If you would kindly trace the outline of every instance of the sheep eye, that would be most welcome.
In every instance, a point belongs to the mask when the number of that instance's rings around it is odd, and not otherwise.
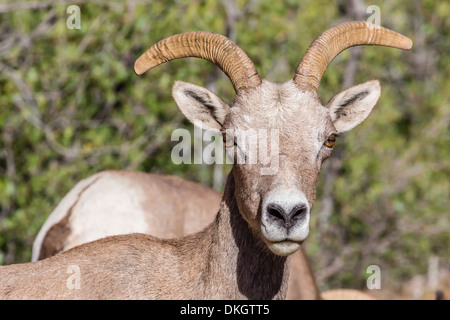
[[[228,148],[233,147],[235,145],[234,141],[234,137],[224,132],[222,135],[223,137],[223,142],[225,147]]]
[[[335,134],[331,134],[324,143],[325,146],[329,148],[332,148],[334,145],[336,141],[336,136]]]

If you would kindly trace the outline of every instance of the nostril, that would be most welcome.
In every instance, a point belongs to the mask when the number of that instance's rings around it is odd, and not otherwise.
[[[295,205],[290,211],[288,215],[283,207],[276,203],[269,203],[266,208],[266,211],[269,217],[275,221],[276,221],[288,229],[290,228],[298,222],[305,219],[308,212],[308,208],[306,204],[303,203]]]
[[[275,218],[280,220],[285,221],[286,217],[285,212],[284,214],[284,209],[279,206],[280,205],[274,204],[270,204],[267,206],[267,210],[268,214]]]
[[[305,216],[305,215],[307,212],[307,207],[305,204],[301,204],[294,207],[291,211],[290,215],[291,220],[295,220],[300,219]]]

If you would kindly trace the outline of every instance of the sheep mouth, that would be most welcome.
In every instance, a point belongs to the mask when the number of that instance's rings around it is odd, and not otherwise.
[[[286,238],[282,240],[273,241],[269,241],[273,244],[283,244],[294,243],[302,245],[304,241],[304,240],[301,241],[293,240],[289,238]]]
[[[286,240],[274,241],[266,240],[266,243],[269,249],[274,253],[281,256],[287,256],[292,254],[298,250],[301,246],[303,242],[304,241],[295,241],[288,238],[284,239]]]

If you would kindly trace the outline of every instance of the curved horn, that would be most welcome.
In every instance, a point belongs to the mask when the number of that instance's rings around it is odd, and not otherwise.
[[[174,59],[189,57],[198,57],[210,61],[219,67],[230,79],[236,91],[253,87],[261,84],[261,79],[253,63],[243,50],[238,47],[235,43],[226,37],[218,34],[198,31],[200,32],[189,32],[171,36],[160,41],[151,47],[135,61],[134,69],[136,74],[140,75],[154,67]]]
[[[301,90],[310,91],[317,91],[323,74],[329,65],[338,54],[349,47],[361,45],[375,45],[392,47],[407,50],[412,47],[412,41],[407,37],[380,26],[365,22],[350,22],[339,25],[328,30],[323,33],[312,42],[297,68],[293,80]]]

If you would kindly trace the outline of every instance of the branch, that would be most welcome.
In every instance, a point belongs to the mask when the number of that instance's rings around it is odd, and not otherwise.
[[[53,10],[48,13],[40,24],[29,34],[19,34],[21,35],[13,34],[4,37],[4,40],[0,44],[0,53],[2,56],[6,55],[6,52],[10,51],[13,46],[18,42],[18,46],[20,50],[28,48],[32,43],[35,38],[39,37],[44,34],[51,29],[57,20],[57,15],[55,10]]]
[[[86,3],[99,5],[107,7],[111,9],[119,10],[123,9],[124,2],[121,1],[117,2],[101,0],[55,0],[53,1],[25,1],[17,2],[10,4],[0,4],[0,13],[7,13],[16,11],[21,10],[43,10],[60,5],[77,5],[86,4]],[[142,1],[138,4],[146,5],[150,5],[152,1]]]
[[[3,152],[5,157],[6,163],[6,175],[8,179],[13,180],[16,174],[16,169],[14,153],[12,149],[12,143],[14,139],[14,130],[10,127],[7,124],[4,128],[3,133],[3,139],[5,148],[4,148]]]
[[[53,132],[50,127],[43,122],[35,100],[33,94],[18,72],[6,65],[0,62],[0,72],[2,72],[13,81],[19,90],[21,91],[21,95],[14,97],[13,100],[15,104],[19,109],[25,120],[44,133],[47,142],[51,149],[68,159],[72,159],[79,154],[79,147],[75,146],[67,148],[58,143],[55,138]]]

